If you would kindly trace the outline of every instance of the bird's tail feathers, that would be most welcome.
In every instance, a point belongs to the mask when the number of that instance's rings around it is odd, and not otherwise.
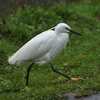
[[[12,56],[8,58],[8,63],[11,64],[15,64],[16,62],[16,60],[14,56]]]

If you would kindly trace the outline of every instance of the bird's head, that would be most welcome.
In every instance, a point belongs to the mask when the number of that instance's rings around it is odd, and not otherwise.
[[[58,24],[54,27],[51,29],[53,29],[58,33],[66,33],[71,34],[82,35],[80,33],[73,31],[69,25],[64,23],[60,23]]]

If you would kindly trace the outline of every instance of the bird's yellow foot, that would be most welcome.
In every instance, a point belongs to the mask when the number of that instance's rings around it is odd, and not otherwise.
[[[73,81],[76,81],[83,80],[83,78],[79,77],[71,77],[72,82]]]

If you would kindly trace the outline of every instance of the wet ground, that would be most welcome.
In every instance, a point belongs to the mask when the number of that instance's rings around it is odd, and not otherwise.
[[[80,97],[76,97],[72,94],[65,94],[63,99],[66,100],[100,100],[100,93],[96,94],[95,94],[88,96]]]
[[[90,96],[79,98],[81,99],[76,99],[79,100],[100,100],[100,94],[95,94]]]

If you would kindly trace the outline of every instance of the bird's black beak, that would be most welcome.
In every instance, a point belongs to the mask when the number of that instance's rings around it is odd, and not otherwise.
[[[75,34],[81,36],[81,34],[70,29],[66,28],[70,33]]]
[[[72,30],[69,31],[73,34],[75,34],[81,36],[81,34]]]

